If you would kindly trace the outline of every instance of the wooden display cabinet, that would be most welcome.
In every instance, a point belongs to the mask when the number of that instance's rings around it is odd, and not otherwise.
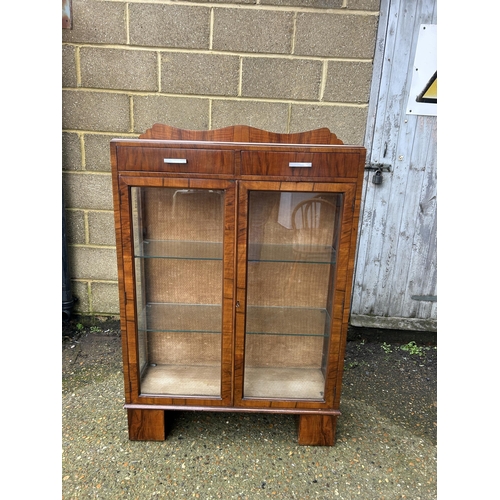
[[[111,154],[116,230],[125,394],[130,440],[165,440],[168,411],[177,410],[290,413],[298,415],[298,443],[306,445],[334,445],[339,405],[363,174],[366,150],[362,147],[345,145],[327,129],[294,134],[276,134],[242,125],[211,131],[190,131],[157,124],[137,139],[112,139]]]

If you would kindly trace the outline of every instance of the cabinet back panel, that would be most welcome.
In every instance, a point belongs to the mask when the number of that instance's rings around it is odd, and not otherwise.
[[[321,368],[322,359],[323,337],[284,336],[276,335],[247,335],[245,361],[247,367],[274,367],[281,368],[285,367],[308,368]]]
[[[144,266],[147,286],[147,303],[162,303],[220,304],[222,300],[222,287],[223,283],[222,272],[222,261],[209,261],[169,259],[147,259]]]
[[[148,332],[149,362],[157,364],[196,365],[211,365],[220,364],[221,354],[221,336],[217,334],[213,334],[189,332]]]
[[[223,242],[223,211],[224,195],[223,191],[162,188],[148,188],[144,190],[143,213],[143,238],[150,240],[171,240],[194,241]]]

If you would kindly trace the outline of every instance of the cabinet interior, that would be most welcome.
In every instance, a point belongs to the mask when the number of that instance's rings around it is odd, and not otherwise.
[[[224,190],[131,187],[131,201],[138,339],[138,356],[141,369],[141,394],[219,397],[221,393],[222,317],[224,266],[223,255],[224,233]],[[305,399],[320,400],[324,398],[325,374],[328,355],[338,239],[343,194],[255,190],[250,192],[248,203],[248,234],[246,245],[247,288],[243,395],[247,398]]]

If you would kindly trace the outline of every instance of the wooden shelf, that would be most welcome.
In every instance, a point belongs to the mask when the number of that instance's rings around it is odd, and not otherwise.
[[[163,395],[213,397],[219,396],[221,388],[220,367],[216,365],[163,365],[149,366],[142,378],[141,385],[141,390],[142,394]]]
[[[323,400],[325,382],[323,374],[320,369],[288,368],[277,368],[247,367],[245,371],[244,382],[244,397],[253,398],[294,399],[317,400]]]
[[[244,396],[248,398],[258,398],[324,400],[324,377],[320,369],[287,368],[250,368],[245,369],[244,388]],[[157,365],[148,367],[141,381],[141,393],[151,395],[158,395],[216,397],[220,395],[220,375],[218,366],[198,365]]]

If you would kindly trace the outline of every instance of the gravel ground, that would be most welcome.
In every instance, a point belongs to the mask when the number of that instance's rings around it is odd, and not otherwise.
[[[290,499],[437,499],[436,433],[437,429],[437,351],[435,334],[355,329],[349,331],[341,406],[342,415],[338,418],[336,446],[330,447],[299,446],[296,441],[296,419],[290,415],[175,412],[167,440],[163,442],[132,442],[128,440],[126,414],[123,408],[123,382],[121,368],[121,343],[118,322],[109,320],[78,330],[75,321],[63,324],[62,361],[63,374],[62,385],[62,498],[145,499],[175,498],[180,499],[250,499],[267,498]]]

